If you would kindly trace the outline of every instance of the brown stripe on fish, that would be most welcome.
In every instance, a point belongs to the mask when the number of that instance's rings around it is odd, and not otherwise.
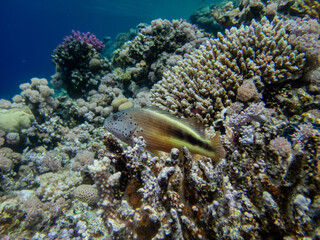
[[[215,148],[212,146],[207,142],[202,140],[203,139],[196,138],[196,137],[192,135],[187,132],[183,132],[182,129],[174,128],[170,129],[170,130],[174,135],[174,136],[180,140],[184,140],[185,141],[189,144],[191,144],[202,148],[209,151],[215,151]]]

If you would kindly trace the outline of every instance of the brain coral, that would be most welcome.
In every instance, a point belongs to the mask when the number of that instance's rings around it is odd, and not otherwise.
[[[153,86],[152,91],[152,100],[154,105],[178,115],[187,117],[196,115],[203,123],[210,124],[214,118],[219,118],[217,113],[223,109],[236,99],[237,88],[246,80],[253,80],[258,90],[262,91],[266,86],[271,87],[278,83],[297,79],[301,76],[305,62],[304,54],[300,53],[296,50],[292,49],[288,42],[288,35],[285,30],[283,21],[276,18],[271,24],[266,18],[262,18],[261,24],[253,20],[251,26],[241,26],[239,29],[235,28],[226,31],[224,37],[220,32],[217,39],[211,39],[190,54],[186,54],[184,59],[178,62],[177,66],[165,72],[162,80]]]
[[[74,196],[78,199],[91,205],[92,205],[96,204],[99,200],[98,190],[93,186],[92,185],[84,184],[77,187],[74,192]]]

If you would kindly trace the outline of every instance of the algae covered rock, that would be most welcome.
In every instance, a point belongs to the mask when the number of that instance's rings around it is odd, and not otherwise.
[[[0,109],[0,130],[7,132],[17,132],[22,129],[29,128],[32,124],[34,121],[34,116],[30,110],[26,108],[17,108],[13,109]]]

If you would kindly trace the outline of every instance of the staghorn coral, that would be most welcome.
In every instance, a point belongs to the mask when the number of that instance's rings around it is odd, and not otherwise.
[[[164,78],[152,87],[152,100],[154,105],[169,111],[174,114],[185,117],[196,116],[202,123],[211,124],[215,118],[221,118],[218,113],[233,102],[236,98],[237,91],[240,85],[247,80],[253,81],[258,91],[262,91],[267,87],[271,90],[278,83],[295,80],[302,75],[305,62],[304,55],[291,47],[288,42],[288,36],[284,29],[283,21],[276,19],[271,23],[264,17],[260,24],[252,20],[251,26],[243,26],[238,29],[234,28],[225,31],[225,36],[219,33],[218,38],[209,40],[198,49],[186,55],[183,61],[179,61],[177,65],[170,70],[164,73]]]
[[[211,13],[215,21],[219,23],[222,26],[226,28],[239,27],[243,24],[248,25],[254,19],[259,22],[265,14],[272,20],[276,12],[270,10],[270,4],[267,10],[263,1],[257,0],[242,0],[239,5],[234,6],[232,2],[223,3],[224,5],[221,4],[217,6],[212,7]]]
[[[294,1],[292,0],[290,1],[276,1],[276,2],[278,6],[278,12],[285,15],[295,16],[304,18],[304,17],[317,19],[318,21],[320,18],[320,5],[318,1],[316,0],[298,0]]]
[[[111,233],[111,236],[116,239],[164,239],[169,236],[172,238],[177,237],[182,239],[183,235],[195,238],[204,237],[203,229],[199,229],[195,224],[192,211],[196,211],[197,207],[194,205],[194,210],[190,209],[184,204],[179,196],[179,191],[183,192],[183,171],[178,165],[177,157],[180,151],[173,150],[171,157],[166,161],[152,157],[148,153],[144,152],[145,144],[142,138],[136,139],[136,146],[129,149],[123,153],[123,147],[109,136],[106,141],[108,148],[113,151],[108,153],[99,160],[96,160],[93,165],[89,167],[92,175],[102,195],[99,205],[101,209],[103,218]],[[187,202],[193,198],[186,193],[186,194]],[[182,227],[188,229],[184,234],[182,230]],[[197,181],[201,181],[200,177]]]

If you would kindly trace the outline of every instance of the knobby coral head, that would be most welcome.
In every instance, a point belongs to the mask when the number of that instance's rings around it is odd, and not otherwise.
[[[81,42],[85,42],[88,46],[89,44],[99,52],[105,47],[105,46],[102,41],[99,40],[95,35],[90,33],[91,32],[83,33],[82,33],[79,31],[72,30],[72,34],[70,36],[66,36],[64,39],[64,43],[63,41],[60,46],[66,46],[68,42],[73,41]]]

